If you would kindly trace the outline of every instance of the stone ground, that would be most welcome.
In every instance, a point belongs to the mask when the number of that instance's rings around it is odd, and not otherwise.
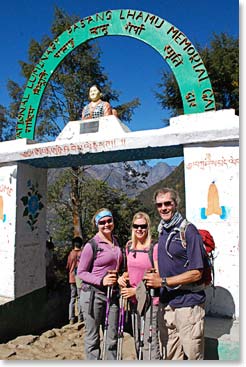
[[[45,332],[40,335],[30,335],[20,336],[4,344],[0,344],[0,360],[85,360],[83,337],[84,337],[84,323],[76,323],[73,325],[66,325],[59,329],[57,328],[52,329]],[[124,335],[122,351],[123,351],[123,360],[135,360],[135,354],[133,340],[129,333],[125,333]]]

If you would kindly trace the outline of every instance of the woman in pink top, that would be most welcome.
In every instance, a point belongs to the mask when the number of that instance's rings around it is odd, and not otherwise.
[[[85,333],[84,340],[86,359],[91,360],[105,359],[112,360],[116,359],[117,355],[117,331],[119,307],[117,287],[117,275],[122,259],[122,253],[116,238],[113,234],[114,226],[113,214],[106,208],[101,208],[95,214],[92,221],[97,230],[96,235],[89,241],[85,245],[79,264],[77,272],[78,276],[83,281],[80,299],[85,323]],[[100,335],[100,329],[105,327],[105,316],[109,309],[108,320],[107,337],[104,344],[106,347],[104,357],[104,347],[101,354]],[[107,308],[107,290],[109,286],[113,290],[110,299],[110,303]],[[96,256],[94,256],[93,249],[93,242],[96,247]]]
[[[158,303],[159,297],[153,297],[153,307],[149,306],[147,310],[144,310],[144,317],[141,317],[138,311],[138,303],[136,295],[137,289],[143,278],[146,271],[153,271],[153,267],[158,272],[157,258],[158,248],[158,244],[154,245],[151,237],[150,224],[150,219],[147,213],[143,212],[139,212],[134,215],[132,222],[132,232],[131,241],[128,242],[126,246],[127,271],[117,280],[121,287],[121,295],[130,301],[133,325],[133,331],[137,356],[139,357],[140,349],[140,345],[142,352],[142,359],[146,360],[151,359],[156,360],[160,360],[160,350],[157,323]],[[143,328],[144,325],[144,336],[140,342],[141,327]],[[152,337],[151,348],[150,343],[149,337]],[[152,323],[150,322],[152,318]]]

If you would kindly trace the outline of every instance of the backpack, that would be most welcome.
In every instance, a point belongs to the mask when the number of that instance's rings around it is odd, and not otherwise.
[[[131,248],[132,243],[133,242],[129,241],[126,246],[127,251],[128,253],[130,252],[134,252],[135,255],[138,252],[143,252],[148,253],[149,258],[152,265],[152,268],[154,268],[154,263],[153,256],[154,246],[155,246],[157,242],[152,242],[149,249],[148,250],[144,249],[142,250],[138,250]]]
[[[96,241],[93,238],[89,240],[88,243],[90,243],[91,246],[93,251],[93,257],[92,261],[90,265],[90,269],[89,272],[91,272],[93,267],[93,264],[97,256],[97,253],[103,251],[103,249],[98,247],[98,245]],[[77,276],[77,266],[74,270],[75,275],[75,279],[77,288],[81,288],[82,286],[83,281]]]
[[[209,231],[202,229],[198,229],[198,231],[202,239],[204,251],[203,250],[204,260],[204,265],[203,274],[201,279],[198,283],[204,284],[205,287],[212,285],[214,288],[214,257],[215,243],[213,238]],[[185,237],[185,232],[190,222],[187,221],[187,219],[184,219],[181,224],[179,228],[180,232],[180,238],[182,246],[186,249],[187,245],[187,243]]]
[[[93,238],[92,238],[87,242],[91,245],[93,253],[93,258],[91,263],[89,272],[91,272],[93,267],[93,264],[97,256],[97,253],[100,252],[105,251],[101,248],[99,248],[97,243],[95,239]]]

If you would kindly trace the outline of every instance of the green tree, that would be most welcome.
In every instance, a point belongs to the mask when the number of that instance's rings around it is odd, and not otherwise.
[[[147,165],[146,161],[142,160],[142,161],[138,163],[141,165],[139,166],[146,170],[144,172],[141,168],[141,172],[135,168],[128,162],[124,162],[124,165],[125,173],[123,177],[123,181],[126,183],[126,187],[130,189],[131,188],[135,189],[136,188],[141,184],[147,184],[146,178],[148,177],[149,173],[147,169]]]
[[[7,109],[4,106],[0,105],[0,141],[3,141],[4,139],[3,137],[7,134],[8,128],[8,119],[9,121],[8,113]],[[12,133],[8,134],[11,135],[11,134]]]
[[[130,233],[131,220],[134,213],[143,207],[139,200],[128,198],[126,194],[121,191],[112,188],[105,182],[98,180],[92,179],[85,175],[86,166],[82,169],[80,169],[80,173],[77,177],[78,187],[78,217],[81,222],[80,224],[83,229],[83,239],[85,241],[94,235],[96,230],[92,226],[91,220],[96,210],[103,207],[109,208],[113,213],[115,224],[115,232],[121,245],[125,245]],[[55,242],[63,244],[65,238],[68,242],[73,238],[74,216],[74,210],[71,195],[71,170],[66,169],[53,183],[49,185],[48,194],[49,231],[53,237]]]
[[[61,131],[68,121],[77,120],[80,118],[82,109],[88,100],[88,93],[89,87],[93,84],[98,84],[104,92],[105,99],[109,100],[111,104],[117,102],[119,98],[118,92],[111,87],[111,83],[100,62],[100,50],[96,41],[83,43],[70,53],[59,65],[54,72],[44,92],[41,103],[39,108],[35,132],[35,141],[46,141],[53,140]],[[54,21],[51,27],[51,33],[52,37],[44,36],[40,42],[33,39],[31,40],[28,52],[28,61],[20,61],[21,73],[27,83],[33,69],[53,39],[57,37],[81,18],[69,15],[57,7],[55,7]],[[74,236],[82,236],[81,220],[79,217],[79,206],[78,201],[80,196],[78,178],[81,173],[81,169],[77,167],[72,167],[70,174],[71,183],[70,188],[71,192],[70,196],[73,213]],[[8,117],[16,119],[24,90],[25,84],[21,86],[15,82],[10,80],[8,83],[8,88],[11,100]],[[119,118],[124,121],[130,121],[135,109],[140,103],[138,98],[115,107],[118,113]]]
[[[57,136],[64,127],[68,121],[76,120],[80,119],[82,108],[88,101],[88,90],[92,84],[98,84],[103,91],[105,98],[112,103],[118,102],[119,97],[119,93],[111,87],[111,83],[101,64],[100,60],[101,52],[95,40],[90,42],[85,42],[72,51],[58,66],[51,77],[43,95],[38,114],[35,135],[35,140],[50,140]],[[52,37],[44,36],[40,42],[33,39],[31,40],[28,52],[28,61],[20,61],[21,72],[27,82],[33,69],[51,42],[73,24],[81,18],[74,16],[70,16],[56,6],[53,24],[51,26],[51,31]],[[140,103],[137,98],[132,101],[126,103],[120,106],[114,106],[118,111],[120,118],[129,122],[135,109]],[[20,103],[24,88],[21,88],[22,92],[20,94],[19,86],[15,83],[9,80],[9,88],[12,99],[11,110],[17,115],[17,107]]]
[[[219,34],[214,34],[209,46],[202,48],[199,44],[196,47],[207,69],[211,82],[215,97],[216,106],[216,110],[232,108],[235,109],[236,114],[239,114],[239,44],[238,40],[224,33]],[[171,117],[183,114],[183,106],[181,97],[177,82],[173,74],[169,71],[164,70],[162,73],[161,80],[158,86],[158,90],[156,93],[156,97],[163,109],[169,109]]]

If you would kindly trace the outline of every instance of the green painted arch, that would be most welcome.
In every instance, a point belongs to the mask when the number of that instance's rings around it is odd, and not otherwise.
[[[68,54],[81,44],[87,41],[98,37],[114,35],[132,37],[144,42],[152,47],[160,54],[170,67],[176,78],[182,98],[184,111],[185,114],[199,113],[215,109],[215,102],[210,80],[208,74],[201,58],[195,48],[186,36],[177,28],[165,20],[155,15],[143,11],[127,9],[119,10],[108,10],[82,19],[74,24],[53,41],[44,53],[35,67],[27,83],[18,114],[18,119],[16,129],[16,138],[25,138],[34,139],[35,128],[37,116],[41,99],[48,82],[56,68]]]

